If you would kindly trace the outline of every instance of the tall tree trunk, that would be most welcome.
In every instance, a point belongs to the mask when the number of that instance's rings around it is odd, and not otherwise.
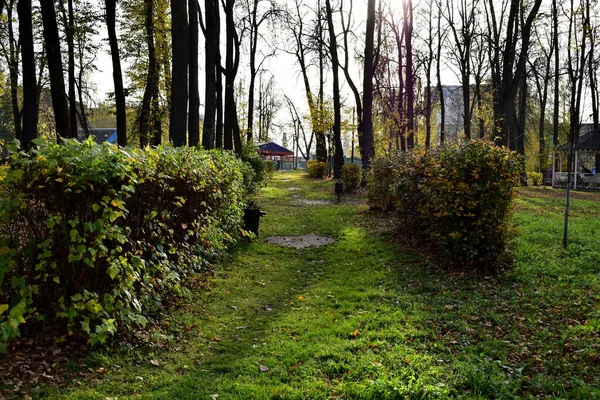
[[[72,137],[72,132],[70,124],[68,101],[65,90],[59,35],[57,23],[56,13],[53,0],[40,0],[41,9],[46,53],[48,62],[48,67],[50,78],[50,83],[52,102],[57,135],[57,141],[60,137],[67,138]]]
[[[172,42],[172,76],[171,99],[170,127],[169,136],[174,146],[184,146],[187,144],[186,129],[188,105],[188,74],[189,52],[189,34],[187,14],[187,2],[180,0],[171,0],[171,4],[172,22],[171,26]]]
[[[373,100],[374,50],[375,7],[375,0],[368,0],[367,6],[366,37],[364,62],[363,89],[363,147],[361,150],[362,165],[365,172],[369,170],[371,165],[371,159],[374,153],[373,140],[373,121],[372,116]]]
[[[15,138],[21,141],[22,139],[22,132],[21,113],[18,96],[19,88],[18,77],[19,79],[19,46],[14,36],[13,13],[15,4],[15,0],[10,0],[6,7],[7,14],[8,30],[9,52],[7,56],[7,63],[9,70],[10,91],[11,97],[11,105],[13,120],[15,134]]]
[[[560,82],[560,54],[559,49],[558,16],[558,11],[557,0],[552,0],[552,21],[553,25],[552,34],[552,41],[554,48],[554,92],[553,115],[553,132],[552,139],[553,137],[552,145],[557,146],[559,142],[559,114],[560,104],[559,100]]]
[[[412,0],[403,1],[404,17],[405,43],[406,49],[406,106],[407,128],[407,148],[411,150],[414,146],[414,87],[413,64],[412,38],[413,32],[413,9]]]
[[[256,63],[256,56],[258,41],[258,29],[257,16],[258,0],[252,0],[253,6],[250,17],[250,52],[249,56],[250,70],[249,90],[248,94],[247,123],[247,139],[248,141],[252,140],[253,135],[254,113],[254,96],[256,76],[257,72]]]
[[[74,19],[73,0],[67,0],[67,17],[66,36],[68,55],[68,87],[69,115],[69,120],[72,131],[71,133],[71,137],[78,137],[77,110],[76,80],[75,73],[75,47],[74,40],[75,28],[76,30]]]
[[[442,83],[441,78],[441,51],[443,42],[443,38],[441,26],[441,19],[443,18],[439,14],[437,22],[437,37],[436,68],[437,88],[439,99],[440,112],[439,129],[439,139],[441,145],[445,142],[445,103],[444,92]],[[441,2],[436,2],[440,14],[441,14]]]
[[[205,0],[205,19],[206,23],[205,46],[205,111],[203,129],[203,137],[202,141],[204,149],[211,149],[215,147],[215,121],[217,109],[217,75],[220,75],[220,63],[218,55],[220,22],[219,19],[219,6],[217,0]]]
[[[21,138],[21,144],[24,150],[31,148],[31,142],[37,135],[38,112],[37,101],[36,69],[34,48],[32,14],[32,5],[30,0],[18,0],[17,9],[19,20],[19,34],[21,45],[21,53],[23,81],[23,122]]]
[[[105,0],[106,12],[106,21],[110,46],[113,71],[113,76],[115,95],[117,130],[117,141],[119,146],[127,146],[127,129],[126,106],[121,65],[116,28],[116,0]]]
[[[341,112],[340,91],[338,67],[339,63],[337,51],[337,43],[332,16],[333,12],[331,7],[330,0],[326,0],[326,7],[329,36],[329,43],[333,74],[333,90],[334,112],[333,138],[334,140],[334,179],[341,179],[341,170],[344,163],[344,158],[343,149],[341,141]]]
[[[152,131],[153,125],[153,118],[156,118],[152,111],[152,102],[158,89],[158,76],[157,59],[155,46],[154,23],[154,0],[145,0],[145,26],[146,36],[145,36],[148,53],[148,62],[146,83],[140,109],[139,118],[140,148],[143,148],[150,144],[154,136]],[[155,145],[160,143],[151,143]]]
[[[224,8],[226,19],[226,57],[225,80],[224,122],[224,131],[225,149],[231,150],[235,150],[236,153],[241,154],[241,140],[237,115],[237,109],[235,99],[235,77],[237,73],[239,58],[239,42],[234,20],[234,10],[235,0],[225,0],[224,4]]]
[[[318,127],[315,131],[316,141],[316,152],[317,160],[323,162],[327,162],[328,155],[327,152],[327,144],[324,125],[324,86],[324,50],[323,52],[324,42],[322,23],[323,19],[321,14],[322,10],[320,0],[317,0],[317,48],[319,63],[319,86],[317,112],[318,112]]]
[[[343,31],[344,53],[344,65],[338,64],[343,71],[347,82],[353,94],[356,106],[355,110],[357,121],[356,129],[360,147],[362,148],[363,132],[363,125],[362,118],[363,114],[362,101],[357,87],[349,72],[349,56],[348,35],[350,31],[350,19],[349,17],[347,26],[345,21],[343,1],[340,5],[340,15]],[[350,0],[350,8],[349,15],[352,15],[353,2]],[[352,152],[352,162],[354,162],[354,155]],[[353,144],[352,142],[352,150],[354,150]]]
[[[200,103],[199,93],[198,58],[199,30],[198,13],[198,5],[197,0],[189,0],[189,42],[190,46],[189,55],[189,120],[188,124],[189,136],[189,146],[197,146],[199,143],[199,131],[200,117],[199,113]]]

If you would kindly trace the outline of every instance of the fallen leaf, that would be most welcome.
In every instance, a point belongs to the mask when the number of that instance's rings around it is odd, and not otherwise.
[[[256,285],[263,287],[266,286],[266,283],[265,283],[261,281],[253,281],[253,284]]]
[[[305,296],[299,296],[298,299],[298,301],[304,301],[306,300]]]
[[[222,340],[221,338],[217,337],[213,337],[211,340],[214,342],[221,342]]]
[[[158,361],[154,359],[149,361],[151,362],[150,363],[154,366],[159,367],[160,365]]]
[[[269,370],[270,369],[266,366],[262,365],[259,364],[259,369],[261,372],[265,372]]]

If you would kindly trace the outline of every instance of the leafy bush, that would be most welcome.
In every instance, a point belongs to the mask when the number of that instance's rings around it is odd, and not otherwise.
[[[342,167],[341,173],[342,179],[344,186],[344,190],[348,192],[353,192],[360,185],[362,176],[361,171],[361,166],[357,164],[349,163],[345,163]]]
[[[543,174],[540,172],[527,172],[527,176],[528,184],[529,184],[533,186],[538,186],[542,185],[543,179]]]
[[[244,176],[244,182],[248,193],[255,193],[259,190],[267,185],[268,179],[272,177],[274,170],[273,162],[268,160],[264,160],[258,152],[257,147],[252,142],[248,141],[243,146],[241,158],[248,166],[243,170]]]
[[[376,157],[371,160],[371,168],[368,173],[367,178],[367,201],[371,209],[376,209],[388,212],[394,210],[394,198],[392,194],[392,188],[396,175],[395,169],[400,164],[394,155],[389,157]]]
[[[394,181],[392,193],[394,204],[405,230],[433,245],[441,257],[441,261],[448,265],[459,265],[483,269],[496,264],[506,247],[510,233],[511,203],[514,188],[518,183],[523,164],[521,158],[515,153],[482,141],[473,141],[458,145],[444,146],[426,153],[414,151],[405,154],[395,160],[393,165]]]
[[[325,175],[327,171],[327,166],[325,162],[321,162],[316,160],[308,160],[307,163],[307,172],[309,177],[318,178],[323,178]]]
[[[38,142],[40,148],[29,153],[15,152],[8,157],[9,168],[0,184],[6,192],[0,210],[0,352],[9,339],[20,334],[20,325],[62,318],[69,333],[80,332],[87,334],[91,343],[101,343],[117,330],[145,324],[147,316],[162,306],[169,297],[181,293],[186,277],[206,267],[207,261],[219,251],[234,243],[240,229],[244,204],[243,163],[230,153],[199,151],[191,148],[123,149],[107,144],[97,145],[90,140],[80,143],[69,140],[60,145]]]

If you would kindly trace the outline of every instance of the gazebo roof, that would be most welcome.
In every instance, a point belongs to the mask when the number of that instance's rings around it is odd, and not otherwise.
[[[267,142],[265,143],[259,143],[257,147],[260,154],[267,155],[286,156],[290,156],[294,154],[293,152],[275,143],[271,142]]]
[[[600,152],[600,129],[595,129],[579,137],[576,145],[575,150],[579,151]],[[567,143],[558,147],[559,150],[566,151],[570,151],[570,143]]]

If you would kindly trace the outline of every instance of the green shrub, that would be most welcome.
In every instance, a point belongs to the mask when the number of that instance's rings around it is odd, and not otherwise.
[[[543,174],[540,172],[527,172],[527,176],[528,184],[534,186],[538,186],[542,185],[543,179]]]
[[[361,166],[357,164],[349,163],[345,163],[342,167],[341,173],[342,179],[344,186],[344,191],[351,193],[360,185],[362,176],[361,171]]]
[[[367,176],[367,201],[370,208],[388,212],[394,210],[394,198],[392,194],[392,188],[396,175],[395,169],[399,164],[394,156],[388,157],[376,157],[371,160],[371,167]]]
[[[247,193],[255,193],[267,185],[268,179],[272,177],[274,169],[273,162],[269,160],[264,160],[258,152],[257,147],[252,142],[248,141],[243,146],[241,158],[248,166],[243,170],[244,176],[244,181]]]
[[[10,338],[19,335],[20,325],[58,318],[64,320],[67,332],[84,332],[92,343],[102,343],[118,329],[128,329],[145,324],[148,313],[157,311],[170,296],[182,293],[183,284],[188,276],[206,267],[206,262],[219,251],[234,243],[240,231],[244,202],[243,163],[230,153],[201,151],[191,148],[121,149],[108,144],[98,145],[89,140],[82,143],[69,140],[60,145],[38,142],[40,148],[29,153],[15,152],[8,157],[9,168],[1,183],[5,191],[0,209],[0,351]]]
[[[321,162],[316,160],[308,160],[307,163],[307,172],[309,177],[318,178],[323,178],[325,175],[327,171],[327,166],[325,162]]]
[[[483,269],[497,265],[498,259],[505,250],[511,231],[511,203],[514,188],[518,183],[523,160],[515,153],[482,141],[473,141],[458,145],[444,146],[427,152],[411,151],[396,159],[393,166],[394,180],[392,196],[404,230],[415,235],[433,246],[440,256],[440,262],[449,265],[457,265]]]

